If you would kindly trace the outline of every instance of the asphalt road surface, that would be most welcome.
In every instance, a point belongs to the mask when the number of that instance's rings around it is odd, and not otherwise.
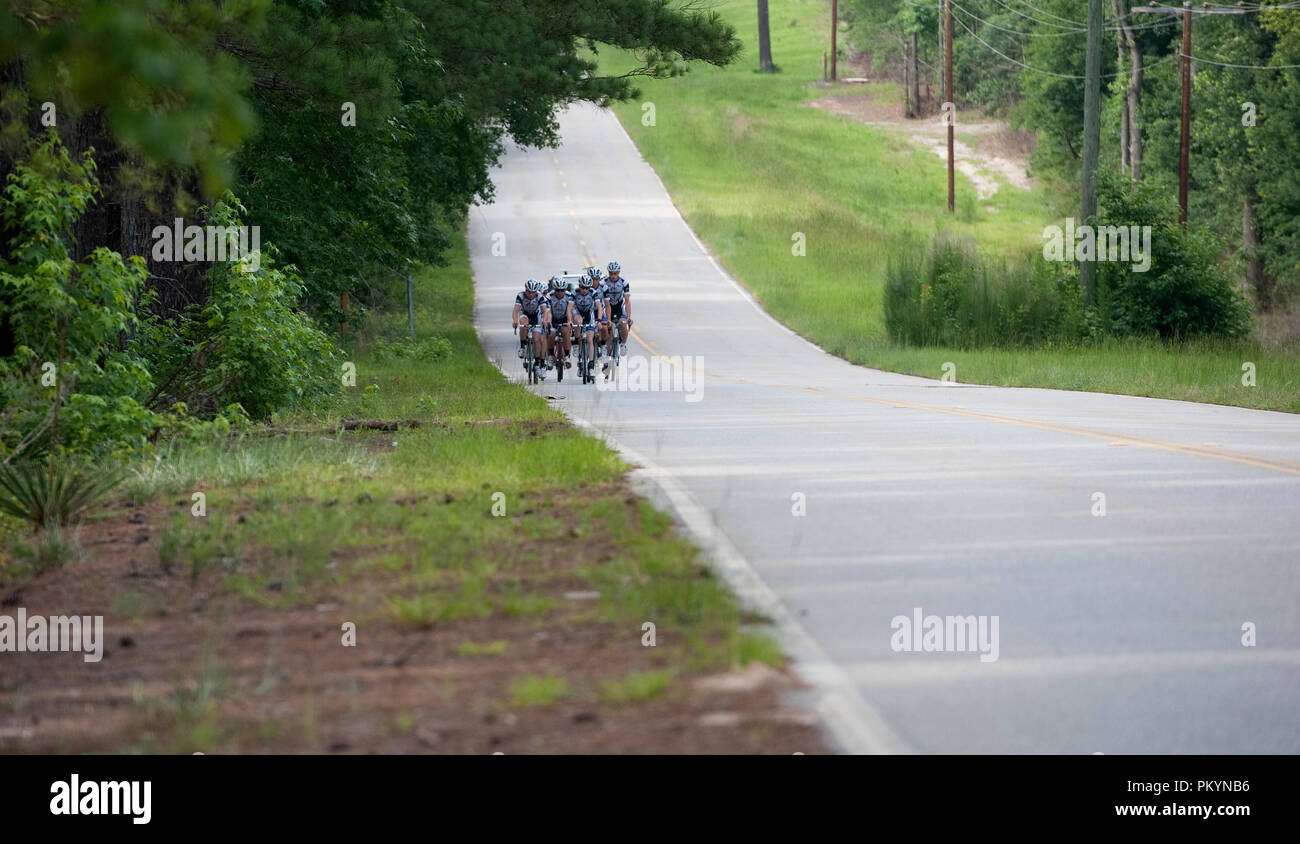
[[[638,467],[637,484],[678,516],[745,598],[775,618],[800,670],[817,689],[811,700],[841,751],[854,752],[1001,753],[1300,753],[1300,416],[1138,397],[942,383],[850,365],[789,332],[765,314],[705,251],[613,115],[584,105],[564,112],[559,150],[510,149],[495,175],[496,201],[472,212],[470,236],[480,336],[488,354],[511,378],[524,379],[509,321],[514,295],[525,279],[618,259],[631,286],[635,336],[623,365],[628,389],[598,389],[570,377],[535,388],[579,423],[601,434]],[[659,389],[629,389],[649,375],[653,361]]]

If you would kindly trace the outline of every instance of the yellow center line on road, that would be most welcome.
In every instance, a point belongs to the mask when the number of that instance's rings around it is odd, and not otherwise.
[[[1060,433],[1106,441],[1109,445],[1130,445],[1252,466],[1293,475],[1300,476],[1300,463],[1280,459],[1223,450],[1211,442],[1199,447],[1152,438],[1119,434],[1075,426],[966,410],[963,406],[945,407],[907,401],[833,392],[819,388],[777,384],[764,384],[746,379],[713,375],[699,371],[700,375],[711,380],[801,392],[828,397],[848,399],[901,409],[919,410]],[[679,365],[659,350],[656,344],[643,337],[633,327],[628,334],[653,354],[668,361],[673,366]]]

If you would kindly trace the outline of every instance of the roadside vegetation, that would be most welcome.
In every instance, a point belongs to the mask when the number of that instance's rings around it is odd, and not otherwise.
[[[698,677],[783,658],[667,517],[631,491],[617,456],[490,365],[475,337],[464,217],[474,199],[491,197],[489,174],[507,140],[539,146],[554,140],[557,103],[631,98],[631,79],[598,76],[576,47],[589,38],[642,51],[642,75],[668,78],[690,60],[726,64],[740,45],[714,14],[638,0],[596,13],[582,2],[486,4],[456,0],[356,3],[21,0],[0,10],[0,605],[34,614],[104,616],[104,661],[87,664],[75,654],[7,653],[0,663],[0,750],[39,752],[789,752],[820,748],[815,726],[785,718],[776,683],[720,694],[696,685]],[[412,332],[404,309],[409,277],[419,307]],[[727,711],[726,727],[702,725],[703,714]]]
[[[1103,391],[1300,412],[1300,323],[1284,283],[1272,288],[1271,308],[1251,315],[1242,288],[1242,268],[1219,233],[1227,229],[1207,195],[1193,203],[1192,228],[1176,232],[1174,191],[1154,163],[1167,160],[1165,137],[1149,144],[1148,183],[1131,198],[1115,162],[1102,202],[1126,222],[1154,226],[1156,264],[1143,274],[1120,264],[1102,264],[1096,305],[1084,308],[1075,264],[1042,260],[1043,231],[1077,214],[1077,165],[1056,164],[1065,142],[1040,143],[1031,164],[1039,179],[1029,191],[1005,184],[983,201],[958,173],[956,214],[947,214],[944,163],[889,126],[868,125],[811,105],[830,97],[871,99],[902,111],[901,86],[890,80],[883,46],[875,44],[882,67],[863,65],[872,83],[828,85],[820,82],[829,16],[825,5],[807,0],[774,8],[770,25],[775,73],[757,73],[755,4],[727,2],[718,11],[745,39],[745,53],[725,68],[697,68],[669,85],[652,79],[643,85],[642,101],[655,103],[654,125],[645,125],[640,102],[616,103],[614,109],[648,161],[656,168],[691,226],[721,261],[778,319],[831,352],[863,365],[937,378],[950,361],[962,382]],[[1004,113],[1015,101],[994,97],[974,45],[959,46],[959,107],[958,126],[981,119],[976,106]],[[1078,131],[1065,119],[1073,102],[1057,88],[1037,89],[1007,88],[1034,108],[1015,113],[1044,130]],[[866,44],[888,24],[852,6],[841,42]],[[630,55],[602,50],[601,60],[617,71],[630,67]],[[965,255],[946,272],[935,274],[935,255]],[[1286,278],[1288,264],[1279,256],[1276,271]],[[849,75],[847,55],[841,56],[840,76]],[[1066,51],[1052,62],[1069,63],[1073,54]],[[882,34],[879,43],[901,43]]]
[[[571,427],[542,399],[506,380],[483,355],[471,323],[472,282],[463,238],[453,244],[446,267],[416,274],[416,337],[407,336],[406,315],[371,312],[341,356],[356,367],[356,385],[294,411],[206,442],[178,440],[126,462],[123,485],[81,525],[29,535],[12,522],[1,590],[32,606],[105,614],[112,658],[99,666],[66,666],[48,673],[6,670],[0,695],[8,704],[0,723],[22,725],[68,696],[88,696],[103,703],[24,742],[5,739],[7,750],[193,752],[414,750],[455,752],[633,750],[638,740],[662,752],[694,750],[693,741],[720,749],[785,752],[817,746],[811,725],[784,722],[772,687],[726,697],[699,691],[693,680],[758,661],[781,665],[783,657],[665,516],[628,489],[624,465],[603,444]],[[700,729],[696,719],[718,706],[743,713],[734,730]],[[31,563],[54,542],[75,537],[88,552],[62,553],[38,569]],[[345,622],[354,623],[357,647],[344,647]],[[621,734],[612,745],[604,729],[613,723]]]

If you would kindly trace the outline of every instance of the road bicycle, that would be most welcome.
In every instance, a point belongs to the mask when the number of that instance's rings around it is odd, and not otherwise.
[[[563,381],[565,369],[565,357],[563,347],[561,341],[562,332],[567,333],[571,331],[570,326],[566,324],[555,330],[555,336],[551,353],[551,357],[555,367],[557,383]]]
[[[525,369],[527,384],[538,384],[542,381],[541,368],[545,364],[540,362],[535,353],[536,331],[530,331],[526,345],[523,361]]]
[[[578,360],[579,373],[583,384],[593,383],[595,379],[594,375],[591,371],[593,363],[589,358],[586,326],[584,325],[579,329],[578,345],[579,349]]]

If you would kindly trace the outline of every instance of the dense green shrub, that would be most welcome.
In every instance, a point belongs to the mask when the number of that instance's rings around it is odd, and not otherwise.
[[[1245,336],[1251,330],[1251,307],[1243,292],[1216,260],[1224,250],[1224,244],[1210,232],[1177,223],[1177,208],[1152,185],[1140,184],[1134,189],[1129,181],[1104,177],[1099,188],[1099,216],[1102,224],[1116,226],[1151,226],[1151,266],[1144,272],[1134,271],[1130,263],[1098,262],[1098,315],[1110,333],[1121,336],[1157,336],[1168,339],[1208,336],[1234,338]]]
[[[1066,260],[1046,260],[1041,254],[1016,261],[1002,261],[982,256],[972,247],[940,234],[924,255],[909,254],[891,262],[887,275],[883,309],[889,338],[901,344],[964,347],[1074,343],[1107,336],[1156,338],[1174,340],[1207,337],[1233,339],[1247,335],[1251,328],[1251,307],[1244,293],[1215,260],[1224,247],[1211,233],[1177,224],[1177,209],[1154,188],[1143,184],[1132,190],[1127,180],[1104,179],[1099,190],[1099,216],[1091,225],[1150,228],[1149,262],[1136,259],[1097,261],[1097,295],[1092,307],[1083,306],[1077,264],[1069,257],[1074,245],[1066,243]]]
[[[267,419],[273,411],[291,408],[306,400],[328,394],[340,385],[341,365],[333,341],[297,306],[304,290],[293,266],[276,267],[276,248],[264,242],[257,269],[245,269],[237,262],[214,263],[207,276],[212,284],[207,300],[166,322],[151,316],[142,337],[156,368],[159,385],[152,399],[169,406],[177,402],[205,418],[235,404],[254,419]],[[242,225],[236,211],[244,211],[236,199],[228,196],[207,214],[208,224],[225,227]]]

